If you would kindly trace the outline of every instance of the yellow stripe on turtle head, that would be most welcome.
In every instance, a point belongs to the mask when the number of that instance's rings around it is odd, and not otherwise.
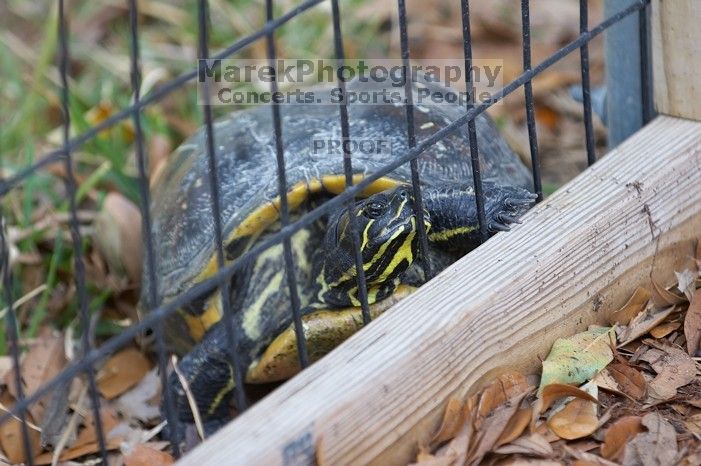
[[[178,311],[181,313],[185,320],[191,336],[196,341],[200,341],[207,330],[221,319],[222,312],[221,309],[221,297],[220,293],[215,293],[217,294],[207,301],[206,308],[202,314],[195,315],[182,310]]]
[[[249,236],[255,238],[279,219],[280,198],[276,197],[273,201],[268,202],[254,210],[227,238],[226,244],[230,244],[240,238]],[[313,194],[318,193],[324,190],[334,194],[339,194],[345,190],[345,175],[328,175],[319,180],[317,179],[296,183],[287,194],[289,210],[295,210]],[[372,183],[361,192],[361,196],[366,197],[398,186],[404,183],[384,176]],[[218,271],[216,255],[210,259],[207,265],[195,279],[195,283],[201,282]],[[356,174],[353,178],[353,185],[363,180],[364,175]]]
[[[279,219],[280,203],[281,198],[277,197],[271,201],[264,204],[256,209],[242,221],[226,239],[225,245],[231,244],[238,239],[248,237],[254,240],[262,233]],[[291,211],[296,209],[313,194],[326,191],[332,194],[339,194],[345,190],[346,184],[344,175],[330,175],[317,179],[299,182],[293,186],[287,194],[288,206]],[[222,317],[220,298],[209,300],[205,312],[199,315],[191,315],[183,312],[192,336],[197,342],[201,339],[205,332]],[[373,182],[360,193],[363,198],[398,186],[405,183],[386,177]],[[217,258],[214,254],[205,267],[194,279],[194,283],[199,283],[214,275],[218,269]],[[353,178],[353,185],[363,180],[364,175],[356,174]],[[249,245],[255,242],[250,240]]]

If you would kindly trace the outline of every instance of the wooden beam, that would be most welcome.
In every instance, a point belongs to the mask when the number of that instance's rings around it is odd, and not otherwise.
[[[535,372],[555,339],[586,328],[591,322],[606,323],[608,314],[624,303],[637,285],[648,283],[653,274],[658,282],[670,282],[674,272],[693,254],[692,240],[701,230],[701,123],[661,116],[533,210],[511,232],[497,236],[443,272],[326,357],[275,391],[182,459],[182,465],[224,464],[231,465],[313,465],[315,449],[325,465],[366,464],[390,465],[410,461],[419,441],[426,441],[438,424],[446,399],[476,391],[482,383],[508,367]]]
[[[652,0],[652,40],[654,95],[657,110],[664,114],[701,121],[701,83],[699,79],[701,73],[701,3],[697,0]]]

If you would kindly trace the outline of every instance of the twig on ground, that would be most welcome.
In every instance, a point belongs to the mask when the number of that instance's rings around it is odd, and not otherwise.
[[[176,374],[184,390],[191,409],[198,434],[203,441],[205,437],[204,431],[199,411],[194,396],[191,391],[188,383],[184,376],[180,371],[177,365],[177,357],[173,354],[171,361]]]

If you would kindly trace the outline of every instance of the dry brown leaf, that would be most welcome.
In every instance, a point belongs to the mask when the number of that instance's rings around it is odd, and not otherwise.
[[[13,464],[24,463],[26,460],[22,437],[22,429],[21,422],[17,419],[11,418],[0,425],[0,446],[2,451]],[[40,442],[40,433],[33,429],[28,428],[29,440],[30,446],[34,455],[41,451]],[[5,392],[1,398],[3,405],[10,410],[14,403],[10,395]]]
[[[542,403],[540,407],[540,413],[544,412],[552,406],[554,402],[566,397],[575,397],[590,401],[598,404],[598,400],[590,394],[583,390],[573,385],[555,383],[545,386],[541,395],[542,399]]]
[[[442,423],[430,443],[434,445],[440,444],[455,437],[465,421],[465,412],[463,402],[456,398],[450,398],[447,404]]]
[[[80,447],[87,444],[97,443],[98,438],[95,426],[94,417],[91,409],[85,420],[85,427],[80,432],[72,448]],[[119,420],[114,409],[110,407],[102,407],[100,410],[100,419],[102,423],[102,431],[105,436],[119,424]]]
[[[88,455],[97,454],[100,450],[100,446],[96,441],[79,447],[70,448],[62,453],[59,458],[59,461],[64,462],[68,461]],[[52,463],[53,452],[46,452],[34,458],[34,464],[39,465],[47,465]],[[105,446],[108,451],[119,449],[122,442],[122,438],[114,438],[112,439],[108,439]]]
[[[474,434],[473,419],[476,413],[476,408],[478,401],[478,395],[476,394],[469,398],[465,404],[463,409],[465,413],[464,418],[466,421],[453,440],[439,451],[439,456],[446,456],[455,459],[456,464],[464,464],[467,458],[468,450]]]
[[[701,287],[694,292],[684,320],[684,333],[687,343],[687,350],[688,354],[693,356],[697,354],[701,351]]]
[[[551,445],[546,438],[539,434],[535,433],[528,436],[524,436],[517,439],[508,444],[499,447],[494,450],[495,453],[502,454],[522,454],[532,456],[549,457],[553,455],[553,450]]]
[[[139,381],[137,385],[116,399],[114,403],[118,411],[126,419],[135,419],[147,423],[152,420],[158,418],[160,414],[159,407],[161,388],[160,378],[158,374],[158,368],[155,368],[150,371]]]
[[[604,434],[604,442],[601,446],[601,453],[603,457],[620,462],[623,458],[625,448],[629,440],[644,431],[642,424],[642,418],[637,416],[625,416],[617,420],[607,428]]]
[[[697,398],[695,399],[691,399],[683,400],[683,402],[695,407],[700,408],[701,408],[701,398]]]
[[[696,288],[695,286],[696,278],[697,274],[688,269],[684,269],[681,273],[675,271],[675,275],[677,279],[677,287],[680,292],[684,295],[687,301],[691,301],[692,294]]]
[[[594,377],[591,382],[597,385],[600,389],[604,389],[608,391],[613,392],[620,395],[624,395],[613,376],[609,372],[607,367]]]
[[[689,431],[695,434],[701,434],[701,413],[697,413],[689,417],[688,419],[684,420],[684,424]]]
[[[677,294],[659,285],[653,278],[652,282],[652,286],[653,290],[652,295],[652,300],[658,308],[672,306],[686,301],[685,297]]]
[[[675,396],[678,388],[688,384],[694,380],[696,372],[696,366],[694,360],[684,351],[674,346],[668,345],[662,345],[653,340],[645,340],[646,343],[656,347],[650,349],[642,355],[641,359],[649,363],[658,375],[648,384],[650,396],[658,400],[668,400]]]
[[[647,383],[641,372],[634,368],[628,365],[620,363],[614,363],[607,366],[607,371],[615,381],[621,392],[636,400],[643,400],[647,394]]]
[[[577,449],[569,445],[564,445],[563,450],[578,460],[572,464],[586,465],[603,466],[618,466],[617,464],[591,453]]]
[[[125,392],[137,384],[145,375],[150,369],[150,364],[148,360],[141,352],[134,348],[130,347],[123,350],[112,356],[106,363],[100,372],[98,379],[98,388],[103,397],[109,400]]]
[[[674,460],[677,455],[677,450],[676,433],[673,427],[657,413],[652,412],[645,415],[642,419],[643,426],[647,428],[648,432],[637,434],[626,446],[622,464],[625,466],[641,465],[650,466],[666,466],[674,464]]]
[[[111,271],[128,278],[131,283],[139,284],[141,279],[142,255],[141,214],[139,208],[123,195],[112,191],[106,197],[103,205],[95,221],[95,232],[94,239],[98,249],[107,262]]]
[[[520,409],[515,413],[509,421],[495,444],[497,447],[511,442],[521,436],[521,435],[529,424],[532,416],[532,410],[530,407]]]
[[[548,428],[559,437],[564,439],[571,440],[588,436],[596,430],[599,424],[598,415],[598,407],[597,403],[581,398],[575,398],[570,401],[560,410],[551,415],[547,421]],[[597,386],[590,382],[581,389],[588,391],[596,399],[598,391]]]
[[[410,463],[410,466],[451,466],[455,463],[455,458],[447,456],[435,456],[429,454],[422,458],[423,459],[419,459],[414,463]]]
[[[49,328],[43,328],[34,342],[22,360],[20,370],[23,382],[25,396],[31,394],[49,380],[58,374],[65,365],[66,361],[64,350],[64,340],[62,336],[55,333]],[[38,402],[31,405],[29,410],[35,420],[40,423],[43,421],[45,408],[51,396],[45,396]],[[14,379],[14,370],[10,370],[6,375],[5,381],[13,397],[17,398],[16,386]]]
[[[626,325],[637,315],[644,310],[651,297],[650,291],[642,287],[639,287],[622,308],[615,312],[608,318],[611,325],[616,324]]]
[[[501,375],[493,382],[485,388],[480,396],[479,405],[475,422],[475,428],[479,430],[482,420],[497,408],[509,400],[531,389],[526,377],[522,374],[518,372],[508,372]]]
[[[142,444],[136,446],[129,454],[124,457],[124,466],[162,466],[174,464],[174,458],[169,453],[157,450],[146,445]]]
[[[478,464],[482,459],[495,445],[511,419],[517,412],[521,402],[529,392],[522,392],[504,403],[492,411],[486,419],[484,419],[480,428],[476,429],[474,442],[470,447],[468,455],[468,462]]]
[[[11,357],[9,356],[0,356],[0,381],[5,380],[6,374],[11,370],[13,366],[13,362]]]
[[[523,458],[517,457],[502,463],[496,463],[500,466],[565,466],[562,462],[554,460],[539,459],[529,458]]]
[[[629,325],[625,327],[619,337],[619,347],[623,346],[645,334],[658,325],[671,314],[675,307],[670,307],[657,311],[648,306],[645,310],[632,319]]]
[[[659,339],[663,338],[679,328],[681,326],[681,322],[666,322],[657,326],[650,330],[650,333],[654,338]]]

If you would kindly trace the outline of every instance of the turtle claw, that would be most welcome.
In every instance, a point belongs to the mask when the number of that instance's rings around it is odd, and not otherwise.
[[[511,197],[507,198],[504,202],[507,207],[513,209],[518,209],[524,207],[530,207],[534,202],[537,198],[537,194],[529,193],[522,197],[515,198]]]
[[[510,231],[510,227],[507,225],[497,222],[490,222],[488,225],[488,231],[491,235],[499,231],[501,231],[505,232]]]
[[[500,231],[509,231],[512,224],[521,224],[520,218],[535,202],[538,196],[524,189],[513,187],[499,186],[495,187],[493,201],[487,213],[489,218],[488,229],[490,234],[494,234]]]
[[[519,217],[518,217],[504,213],[500,213],[497,217],[502,224],[508,224],[512,223],[521,224],[522,222]]]

